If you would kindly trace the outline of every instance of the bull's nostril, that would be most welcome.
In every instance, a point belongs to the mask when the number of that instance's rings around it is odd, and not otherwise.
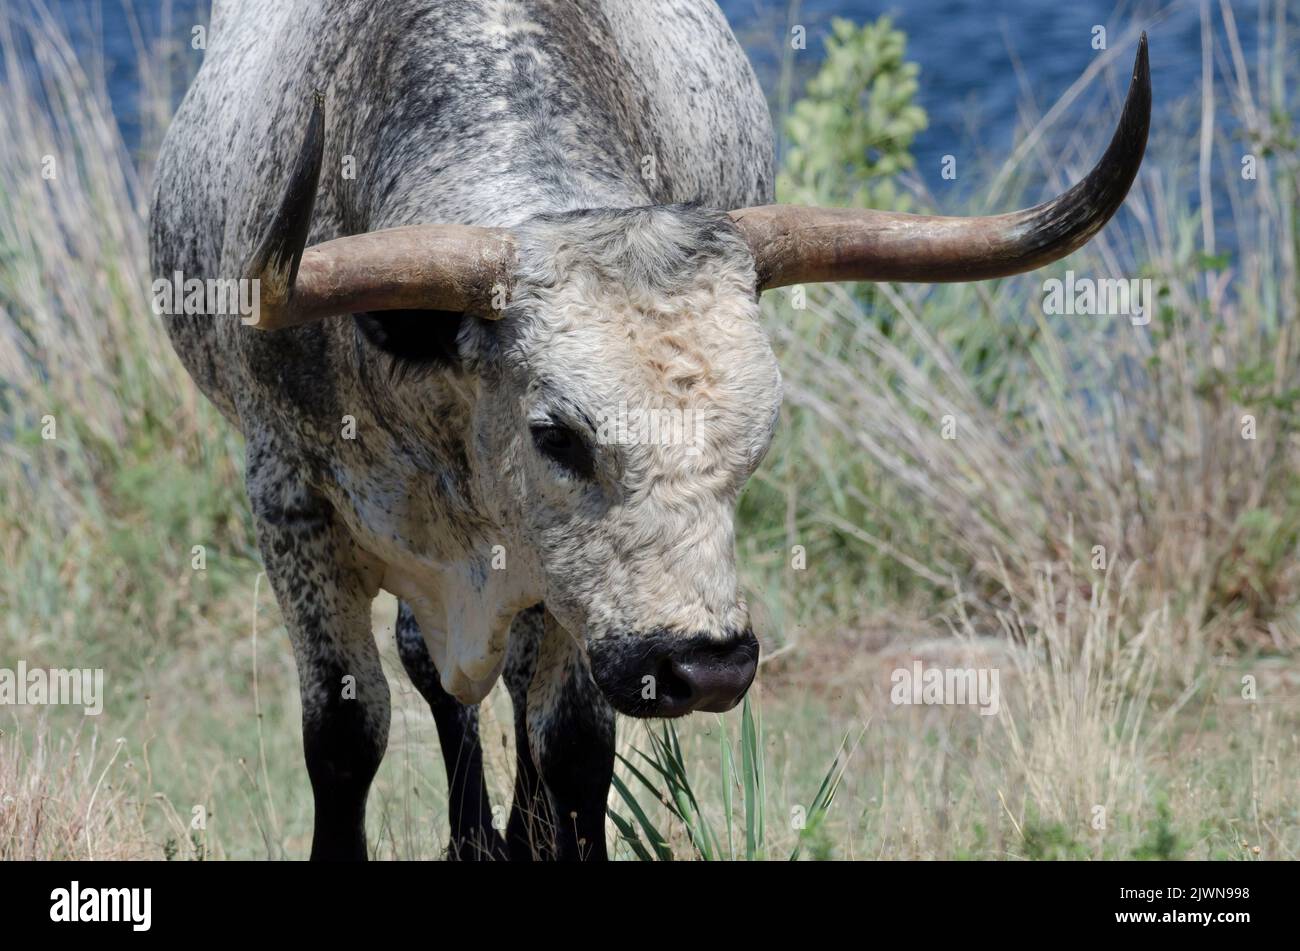
[[[735,706],[743,696],[753,679],[757,664],[756,643],[751,636],[727,645],[696,646],[680,655],[672,656],[668,668],[669,688],[661,698],[671,706],[684,703],[685,709],[709,712],[723,712]]]
[[[678,697],[688,702],[692,701],[698,693],[698,688],[695,669],[692,664],[682,662],[676,659],[670,659],[667,663],[667,685],[666,696],[670,698]]]
[[[680,707],[689,710],[694,691],[688,672],[684,672],[672,657],[664,657],[659,664],[656,676],[657,701],[669,707]]]

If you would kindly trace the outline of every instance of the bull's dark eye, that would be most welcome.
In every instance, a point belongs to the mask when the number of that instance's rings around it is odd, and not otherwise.
[[[561,425],[548,423],[531,426],[534,443],[539,452],[574,475],[587,479],[594,478],[594,462],[590,449],[581,436],[567,427]]]

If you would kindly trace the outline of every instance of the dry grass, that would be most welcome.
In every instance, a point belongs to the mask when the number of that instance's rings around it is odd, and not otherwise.
[[[788,661],[791,671],[763,677],[755,700],[765,713],[762,740],[767,767],[767,857],[785,857],[800,843],[810,857],[829,859],[1253,859],[1294,859],[1300,851],[1300,824],[1296,800],[1300,672],[1290,660],[1245,663],[1226,659],[1177,691],[1160,672],[1182,636],[1167,611],[1142,612],[1133,576],[1100,584],[1084,597],[1073,580],[1043,573],[1032,599],[1003,611],[998,636],[989,636],[968,616],[958,616],[950,637],[905,640],[877,652],[853,655],[850,667],[826,678],[800,671],[797,655]],[[998,670],[1001,711],[986,718],[973,706],[898,706],[890,701],[891,673],[918,660],[929,666]],[[740,742],[735,718],[706,718],[679,727],[687,766],[710,822],[723,827],[719,731]],[[827,822],[813,830],[797,828],[796,807],[807,808],[823,775],[839,752],[844,777]],[[673,850],[679,859],[696,854],[684,830],[646,795],[641,799],[661,828],[674,829]],[[1242,696],[1242,676],[1254,677],[1260,699],[1249,701]],[[736,803],[732,821],[743,826],[745,809]]]
[[[66,734],[56,740],[38,722],[32,738],[17,732],[0,736],[0,860],[161,859],[162,851],[146,830],[139,802],[131,800],[119,783],[134,784],[129,760],[122,756],[125,740],[109,744],[111,752],[106,753],[101,737]]]

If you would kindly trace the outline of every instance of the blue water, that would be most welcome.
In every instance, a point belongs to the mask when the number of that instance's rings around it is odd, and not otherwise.
[[[1146,0],[1007,0],[1001,3],[957,0],[719,0],[751,58],[770,97],[776,104],[782,55],[789,45],[791,23],[806,27],[808,49],[791,55],[796,89],[822,59],[822,42],[835,15],[863,22],[889,13],[908,36],[908,57],[921,65],[919,99],[931,122],[914,147],[923,183],[936,192],[946,187],[939,174],[942,155],[953,154],[962,158],[1006,156],[1013,145],[1021,104],[1030,100],[1040,115],[1056,101],[1099,54],[1090,47],[1094,25],[1105,25],[1110,45],[1122,47],[1114,63],[1081,100],[1072,116],[1097,108],[1112,118],[1129,74],[1134,47],[1124,37],[1138,26],[1149,29],[1157,127],[1171,105],[1200,89],[1201,31],[1197,0],[1178,0],[1164,7]],[[193,11],[207,9],[206,0],[44,0],[72,29],[78,49],[88,56],[101,49],[115,108],[130,140],[138,131],[134,113],[136,44],[122,5],[133,8],[143,36],[152,41],[164,30],[179,47],[188,47],[190,28],[204,18]],[[1250,64],[1260,37],[1258,18],[1261,0],[1230,0]],[[1058,126],[1055,135],[1067,136],[1074,118]],[[1222,43],[1222,23],[1214,12],[1215,33]],[[21,4],[26,0],[0,0],[0,6]],[[1292,36],[1291,58],[1300,58]]]

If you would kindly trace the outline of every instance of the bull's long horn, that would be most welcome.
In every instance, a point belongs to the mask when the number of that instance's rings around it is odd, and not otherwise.
[[[451,224],[416,225],[339,238],[304,249],[309,231],[324,149],[324,99],[317,94],[304,141],[276,215],[247,268],[246,277],[259,281],[258,320],[251,325],[261,329],[282,329],[337,315],[364,312],[418,309],[472,313],[493,318],[504,298],[513,246],[508,231]]]
[[[947,282],[981,280],[1029,271],[1065,256],[1089,241],[1119,208],[1140,166],[1148,134],[1151,98],[1147,42],[1143,32],[1120,124],[1105,154],[1088,176],[1057,198],[1027,210],[987,217],[936,217],[878,211],[771,205],[732,211],[732,217],[754,254],[761,290],[807,282],[848,281],[894,281]]]

